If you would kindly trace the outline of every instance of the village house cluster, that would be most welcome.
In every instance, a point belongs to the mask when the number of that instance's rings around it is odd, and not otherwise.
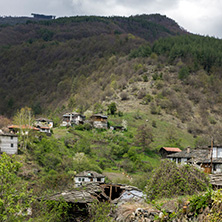
[[[53,121],[49,119],[41,117],[42,118],[37,118],[31,126],[29,125],[9,125],[7,129],[1,130],[0,131],[0,153],[4,152],[8,154],[17,154],[18,152],[18,134],[21,133],[26,136],[30,131],[35,131],[44,133],[49,136],[51,135],[51,131],[54,125]],[[75,112],[71,112],[69,113],[65,113],[63,116],[62,122],[60,126],[70,127],[87,123],[89,123],[92,127],[100,129],[108,129],[108,118],[106,115],[100,114],[94,114],[88,119],[90,120],[86,120],[86,117],[82,114]],[[117,129],[122,128],[117,126],[112,128],[113,130],[119,128]]]
[[[72,113],[65,113],[63,116],[63,120],[61,126],[69,126],[78,125],[82,124],[87,123],[91,124],[94,128],[107,129],[108,127],[108,118],[106,115],[100,114],[93,114],[88,121],[87,119],[86,121],[86,117],[80,113],[74,112],[70,112]]]
[[[166,158],[179,164],[192,164],[202,169],[206,173],[212,173],[214,174],[218,173],[222,173],[222,146],[216,145],[212,145],[214,146],[197,147],[192,149],[189,147],[182,151],[178,148],[162,147],[159,152],[163,158]]]

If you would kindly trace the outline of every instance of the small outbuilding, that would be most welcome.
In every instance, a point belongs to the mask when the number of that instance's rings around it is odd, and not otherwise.
[[[178,148],[168,147],[163,147],[161,148],[160,148],[159,152],[162,158],[166,158],[167,156],[168,155],[178,153],[182,151]]]

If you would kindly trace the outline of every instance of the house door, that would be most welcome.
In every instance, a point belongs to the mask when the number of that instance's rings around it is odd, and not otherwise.
[[[211,168],[210,164],[206,164],[201,167],[204,168],[204,173],[210,174],[212,171],[212,166]]]

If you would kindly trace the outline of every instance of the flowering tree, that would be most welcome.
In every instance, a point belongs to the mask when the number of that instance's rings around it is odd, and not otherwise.
[[[27,145],[29,136],[29,133],[32,128],[32,125],[34,121],[34,117],[32,111],[32,109],[28,107],[23,107],[25,108],[22,108],[18,111],[17,112],[15,116],[14,115],[13,123],[19,126],[19,131],[20,147],[23,151],[26,150]]]

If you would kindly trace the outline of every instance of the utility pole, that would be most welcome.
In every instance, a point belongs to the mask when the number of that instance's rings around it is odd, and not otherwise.
[[[211,157],[211,162],[210,169],[211,167],[211,172],[212,174],[213,166],[213,138],[212,136],[211,143],[211,152],[210,159]]]

